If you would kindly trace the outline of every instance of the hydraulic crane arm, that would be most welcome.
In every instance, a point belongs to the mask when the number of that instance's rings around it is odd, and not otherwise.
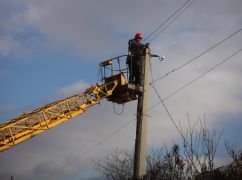
[[[46,105],[40,108],[36,109],[31,112],[22,115],[5,123],[0,125],[0,151],[3,151],[16,145],[31,138],[36,135],[41,133],[62,123],[72,118],[85,112],[87,108],[99,103],[102,99],[107,97],[111,95],[117,86],[118,84],[118,79],[100,86],[98,85],[92,87],[88,89],[83,93]]]
[[[100,69],[102,77],[101,79],[103,85],[96,85],[89,88],[83,93],[76,95],[70,97],[44,106],[40,108],[34,110],[28,113],[25,113],[18,117],[0,125],[0,152],[10,148],[33,137],[70,119],[85,112],[87,108],[99,103],[102,99],[107,98],[107,100],[115,103],[122,104],[127,102],[132,101],[137,99],[137,95],[143,91],[143,89],[132,84],[127,83],[126,80],[128,73],[127,68],[121,69],[121,63],[120,58],[125,57],[128,55],[123,55],[100,63]],[[113,61],[117,61],[115,67],[115,62],[114,64]]]

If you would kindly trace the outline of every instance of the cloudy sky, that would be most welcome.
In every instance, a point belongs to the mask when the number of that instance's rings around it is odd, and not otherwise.
[[[98,64],[105,59],[121,55],[127,53],[127,41],[133,37],[136,32],[141,32],[147,36],[181,6],[186,0],[125,0],[119,1],[115,0],[50,0],[0,0],[0,82],[1,86],[0,101],[0,124],[23,113],[51,102],[80,92],[92,84],[98,82]],[[136,102],[125,104],[123,114],[119,116],[115,114],[111,103],[104,100],[101,104],[91,108],[83,115],[73,119],[30,140],[0,154],[0,179],[8,179],[12,174],[18,180],[43,179],[97,179],[98,174],[95,170],[93,160],[104,157],[116,150],[125,150],[134,151]],[[154,54],[165,54],[166,58],[163,62],[152,59],[152,77],[156,79],[195,57],[242,27],[242,0],[197,0],[164,29],[157,37],[148,39],[152,40],[151,49]],[[180,121],[183,127],[186,128],[188,114],[192,124],[205,116],[207,126],[211,129],[215,128],[219,132],[224,130],[222,138],[230,140],[236,144],[238,148],[242,146],[241,138],[242,134],[242,80],[242,53],[240,52],[228,61],[189,86],[165,101],[166,105],[176,122]],[[185,67],[156,82],[156,87],[161,97],[165,98],[206,71],[242,48],[242,33],[241,31],[219,46],[213,49]],[[167,113],[161,105],[157,105],[149,111],[149,124],[148,141],[149,147],[159,147],[165,144],[169,146],[172,141],[179,141],[179,136]],[[218,152],[217,161],[222,164],[230,162],[223,150]],[[153,90],[150,90],[150,106],[159,103],[157,96]],[[119,113],[123,107],[116,105],[115,108]],[[221,150],[224,145],[221,140]],[[105,138],[111,136],[107,140],[103,142]]]

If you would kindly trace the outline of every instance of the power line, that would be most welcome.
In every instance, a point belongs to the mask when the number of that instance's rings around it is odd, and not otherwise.
[[[142,40],[145,41],[150,37],[163,26],[170,20],[175,16],[178,15],[176,14],[180,12],[179,11],[183,9],[191,0],[187,0],[186,2],[181,5],[183,6],[181,6],[172,14],[163,22],[156,28],[147,36]],[[192,0],[194,1],[196,0]]]
[[[169,25],[175,21],[179,16],[193,4],[196,0],[193,0],[192,2],[183,9],[180,11],[182,12],[180,12],[174,16],[174,18],[165,26],[148,42],[150,43],[156,38],[163,32],[164,32],[164,31],[168,26],[169,28]]]
[[[107,141],[110,137],[114,135],[120,131],[124,128],[134,120],[137,118],[134,118],[130,120],[121,127],[109,135],[104,138],[100,141],[94,145],[86,151],[81,154],[77,157],[72,160],[68,163],[60,168],[59,168],[54,172],[50,175],[52,176],[54,175],[62,169],[66,168],[68,166],[77,160],[81,158],[85,155],[93,150],[100,145]],[[186,8],[184,9],[179,13],[179,11],[187,5],[191,0],[188,0],[179,8],[170,16],[160,25],[145,38],[142,40],[144,41],[148,39],[149,37],[157,31],[163,26],[170,20],[175,16],[175,17],[165,28],[169,26],[181,13],[183,13]],[[188,7],[194,2],[196,1],[194,0],[193,1]],[[158,35],[161,33],[160,31]],[[100,73],[99,71],[98,75],[99,77],[99,73]],[[154,39],[153,37],[152,42]],[[163,28],[162,32],[164,30]],[[149,110],[151,109],[150,107]],[[154,108],[153,106],[152,108]],[[153,81],[153,78],[152,79]]]
[[[226,41],[234,36],[239,33],[242,29],[241,28],[231,34],[230,35],[219,42],[215,44],[195,57],[185,63],[178,67],[172,70],[166,74],[161,77],[156,79],[150,83],[153,83],[164,78],[174,72],[178,70],[192,62],[199,58],[213,49]]]
[[[170,20],[174,17],[175,17],[169,24],[158,33],[158,35],[166,28],[180,15],[196,1],[197,0],[190,1],[192,0],[188,0],[180,7],[170,16],[161,24],[153,31],[146,37],[142,40],[144,41],[148,39],[150,37],[156,32]],[[98,146],[102,144],[109,139],[109,138],[117,133],[124,128],[134,120],[135,119],[132,119],[130,120],[120,128],[112,133],[96,144],[86,151],[76,158],[74,159],[64,167],[64,168],[78,159],[83,157],[86,154],[94,149]],[[150,110],[156,106],[152,106],[152,107],[148,109]],[[153,37],[151,41],[155,40],[154,39],[154,37]],[[185,7],[188,3],[189,5],[186,7]],[[180,11],[182,12],[179,12]]]
[[[184,140],[184,137],[178,126],[176,125],[175,121],[172,116],[165,104],[164,101],[165,101],[179,92],[190,85],[204,76],[208,73],[215,69],[224,63],[229,60],[236,55],[242,51],[242,49],[240,49],[228,57],[226,58],[222,61],[218,63],[209,69],[208,70],[197,77],[195,78],[191,81],[175,91],[166,97],[167,98],[162,99],[160,95],[155,87],[155,84],[150,84],[151,86],[154,90],[158,97],[160,101],[160,102],[153,105],[149,110],[153,109],[154,108],[158,105],[162,104],[166,111],[170,119],[180,135]]]
[[[52,176],[56,174],[62,169],[64,169],[79,159],[83,158],[84,156],[92,151],[105,142],[111,137],[116,134],[120,131],[126,127],[134,120],[136,119],[134,118],[132,119],[131,119],[122,126],[107,136],[102,139],[102,140],[95,144],[91,147],[72,160],[63,166],[57,169],[52,173],[49,175]]]
[[[175,122],[175,121],[172,116],[164,102],[164,99],[163,101],[160,95],[155,87],[155,84],[151,85],[152,89],[153,88],[157,95],[160,100],[160,104],[161,102],[166,111],[170,119],[178,132],[180,136],[183,140],[187,144],[189,149],[191,149],[191,148],[187,142],[187,140],[182,131],[182,129],[179,129],[179,128]]]
[[[203,77],[204,76],[224,63],[229,60],[236,55],[242,51],[242,49],[241,49],[237,51],[222,61],[218,63],[209,69],[208,70],[197,77],[195,78],[194,79],[183,86],[176,90],[172,93],[161,100],[165,101],[173,96],[184,89],[192,84]],[[162,103],[160,102],[152,106],[152,109],[158,105]]]
[[[179,128],[175,122],[175,121],[172,116],[165,104],[164,101],[165,100],[169,98],[180,91],[186,87],[190,85],[202,77],[206,74],[213,70],[227,61],[237,54],[242,51],[242,49],[241,49],[237,51],[230,56],[225,59],[211,68],[207,71],[196,78],[192,80],[192,81],[187,84],[170,95],[168,96],[164,99],[162,99],[160,95],[154,85],[154,82],[152,86],[152,83],[151,86],[154,90],[158,97],[160,101],[159,105],[160,104],[162,104],[166,111],[170,119],[177,130],[179,134],[184,141],[188,146],[188,148],[191,148],[187,142],[187,141],[183,133],[182,134],[182,129],[179,129]],[[198,162],[200,162],[199,160],[198,158]]]
[[[174,17],[176,17],[166,26],[154,37],[153,37],[151,41],[153,41],[160,33],[164,31],[164,29],[168,27],[172,22],[188,8],[197,0],[190,1],[192,0],[188,0],[180,7],[170,16],[161,24],[153,31],[146,37],[142,40],[144,41],[148,39],[150,37],[156,32],[170,20]],[[83,156],[94,149],[98,146],[102,144],[112,136],[117,133],[124,128],[135,119],[132,119],[129,121],[120,128],[117,130],[113,132],[113,133],[106,137],[101,141],[96,144],[88,150],[83,153],[72,161],[71,160],[70,164],[76,160],[77,159],[82,158],[82,156]],[[148,109],[150,110],[156,106],[152,106],[152,107]],[[188,3],[189,5],[186,7],[185,7]],[[67,167],[69,165],[68,163]],[[182,12],[179,12],[180,11]]]
[[[239,50],[224,60],[214,66],[204,73],[194,79],[190,82],[180,88],[172,93],[162,100],[158,92],[154,86],[154,82],[163,78],[165,78],[164,77],[154,80],[152,80],[153,85],[151,85],[154,89],[158,96],[161,101],[161,102],[154,105],[150,107],[147,111],[152,109],[156,107],[158,105],[162,103],[165,109],[169,116],[179,133],[181,136],[181,133],[179,129],[167,108],[163,101],[165,101],[193,83],[208,73],[224,63],[240,52],[242,51],[242,49]],[[83,157],[86,154],[93,150],[97,147],[105,142],[112,136],[116,134],[123,129],[132,122],[136,118],[133,118],[126,123],[121,127],[103,139],[86,151],[76,158],[70,162],[67,166],[72,163],[78,159]],[[169,75],[170,73],[175,71],[181,68],[195,60],[203,55],[232,37],[241,31],[242,29],[239,29],[221,41],[214,45],[194,58],[187,62],[181,66],[166,74],[165,76]],[[184,9],[178,14],[176,14],[192,0],[188,0],[167,19],[143,40],[147,39],[160,28],[173,17],[176,16],[176,17],[180,15],[182,13],[196,1],[194,0]],[[172,23],[174,20],[173,18]],[[161,33],[160,31],[159,34]],[[151,72],[152,74],[152,69]]]
[[[175,91],[171,94],[165,98],[163,99],[166,100],[173,96],[185,88],[192,84],[196,81],[203,77],[204,76],[208,73],[215,69],[219,66],[221,65],[232,58],[233,57],[242,51],[242,49],[241,49],[237,51],[225,59],[214,66],[206,71],[207,72],[202,73],[202,74],[195,78],[191,81]]]
[[[241,49],[230,56],[214,66],[204,73],[194,79],[190,82],[183,86],[166,97],[167,98],[162,99],[158,92],[154,87],[155,86],[151,85],[154,89],[160,100],[160,102],[155,104],[150,107],[147,111],[151,110],[162,103],[165,109],[169,116],[179,133],[181,136],[181,133],[179,129],[171,115],[166,106],[164,103],[164,101],[165,101],[179,92],[193,83],[199,79],[206,74],[213,70],[227,61],[237,54],[242,51],[242,49]],[[107,136],[102,139],[102,140],[95,144],[87,150],[81,154],[77,157],[70,161],[70,162],[59,168],[53,173],[50,175],[52,176],[54,175],[62,169],[64,169],[71,164],[79,159],[83,158],[83,156],[84,156],[95,149],[99,146],[101,145],[113,136],[126,127],[137,118],[132,118],[126,123],[122,126]]]
[[[129,125],[132,121],[136,119],[137,118],[134,118],[130,120],[122,126],[109,135],[105,137],[100,141],[81,154],[77,157],[70,161],[70,162],[59,168],[53,173],[50,175],[52,176],[54,175],[62,169],[63,169],[70,165],[77,160],[81,158],[87,154],[92,151],[105,142],[111,137],[116,134],[123,129]],[[171,19],[175,16],[175,18],[164,28],[158,33],[158,35],[168,26],[182,13],[196,1],[194,0],[184,9],[179,13],[179,11],[187,5],[191,0],[188,0],[178,9],[168,18],[159,26],[143,40],[147,39],[153,34],[157,31],[163,26]],[[150,107],[147,111],[152,109],[156,107],[158,105],[162,103],[167,112],[169,116],[179,133],[180,135],[181,133],[177,125],[176,125],[174,120],[168,110],[164,102],[165,101],[169,98],[176,94],[183,89],[191,84],[196,81],[196,80],[193,80],[193,81],[174,92],[173,93],[162,100],[159,94],[158,94],[161,101],[161,102],[154,105]],[[215,46],[215,45],[210,48],[209,47],[209,51],[215,47],[222,43],[236,34],[240,31],[242,30],[240,29],[222,41],[220,42]],[[240,52],[242,49],[240,51],[234,54],[228,58],[223,62],[220,62],[222,63],[218,65],[220,65]],[[177,70],[186,65],[186,64],[180,67],[179,67],[172,71],[173,73],[176,69]],[[158,80],[164,78],[162,77],[160,78],[152,81],[152,83],[153,83]],[[215,67],[208,71],[210,72],[211,70],[217,68]],[[202,77],[200,77],[195,79],[199,80],[198,79]],[[154,90],[158,93],[156,89]],[[202,53],[202,55],[204,54],[206,53]],[[197,57],[199,56],[195,57],[195,58],[199,58]],[[154,39],[153,37],[152,42]],[[204,76],[205,74],[201,75]],[[193,59],[195,60],[193,57],[192,61]],[[170,71],[169,75],[171,73]],[[153,86],[152,86],[153,88],[155,87]]]
[[[160,101],[159,105],[160,104],[162,104],[166,111],[170,119],[177,130],[180,135],[182,136],[182,134],[180,130],[176,124],[172,116],[171,115],[171,114],[168,110],[168,109],[165,104],[158,92],[154,85],[154,84],[150,86],[153,88],[157,95]]]
[[[178,131],[181,136],[181,133],[179,129],[171,115],[166,106],[164,102],[165,101],[179,92],[201,78],[208,73],[224,63],[240,52],[242,51],[242,49],[241,49],[236,52],[211,68],[210,69],[199,76],[195,78],[191,81],[175,91],[162,100],[157,90],[154,86],[154,82],[158,80],[152,81],[153,85],[151,84],[152,87],[155,91],[161,102],[158,103],[150,107],[147,111],[148,111],[154,108],[158,105],[162,103],[162,104],[164,107],[172,122]],[[52,176],[54,175],[62,169],[66,168],[68,166],[77,160],[81,158],[85,155],[92,151],[105,142],[111,137],[116,134],[123,129],[129,125],[132,121],[136,119],[137,118],[133,118],[130,120],[122,126],[109,135],[104,138],[100,141],[87,150],[77,157],[72,160],[71,161],[60,168],[59,168],[53,173],[50,175]],[[240,31],[242,29],[240,29],[228,37],[226,38],[227,40],[230,36],[231,37]],[[224,38],[223,43],[225,40]],[[222,42],[223,41],[219,42],[222,43]],[[215,47],[215,46],[216,45],[212,46]],[[211,49],[210,47],[209,49]],[[151,66],[150,67],[151,69]],[[152,70],[151,71],[152,73]]]

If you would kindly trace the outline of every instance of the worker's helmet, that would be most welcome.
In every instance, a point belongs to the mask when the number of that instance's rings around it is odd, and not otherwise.
[[[137,34],[136,32],[135,39],[143,39],[143,37],[142,33],[138,32]]]

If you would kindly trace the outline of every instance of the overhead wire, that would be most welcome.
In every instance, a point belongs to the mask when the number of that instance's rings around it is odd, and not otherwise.
[[[151,82],[151,84],[164,78],[174,72],[180,69],[196,60],[210,51],[216,47],[220,45],[237,34],[242,30],[241,28],[237,30],[222,40],[215,44],[210,47],[204,51],[200,53],[200,54],[186,62],[180,66],[170,71],[164,75],[159,78],[156,79]]]
[[[181,6],[170,16],[160,25],[145,38],[144,41],[148,39],[150,37],[161,28],[163,28],[149,41],[151,42],[159,35],[173,22],[187,9],[197,0],[188,0]],[[172,117],[163,101],[160,96],[158,92],[155,87],[155,81],[153,77],[152,66],[150,62],[150,69],[152,81],[150,84],[153,88],[157,94],[160,100],[173,123],[176,128],[178,131],[181,136],[181,133],[178,127]],[[167,22],[168,24],[165,26],[164,26]],[[154,107],[153,105],[152,107]],[[152,83],[154,84],[151,84]]]
[[[159,93],[156,88],[154,83],[149,85],[154,89],[154,90],[160,101],[161,102],[156,105],[161,104],[162,104],[165,110],[176,129],[183,140],[188,146],[188,148],[191,148],[188,143],[185,136],[184,135],[181,128],[180,130],[178,126],[175,121],[175,120],[172,116],[164,102],[166,100],[174,95],[179,92],[186,87],[190,85],[201,78],[202,77],[208,73],[232,58],[233,57],[242,51],[242,49],[241,49],[237,51],[214,66],[199,76],[195,78],[190,82],[188,83],[184,86],[180,88],[176,91],[170,95],[168,96],[164,99],[162,99]],[[200,164],[199,158],[198,161]],[[153,107],[155,107],[154,105]],[[197,156],[196,157],[197,159]]]
[[[180,135],[182,136],[182,133],[179,128],[176,124],[175,121],[172,116],[165,104],[160,95],[155,87],[154,83],[153,85],[150,85],[154,90],[160,101],[159,105],[160,104],[162,104],[166,111],[170,119]]]
[[[174,17],[175,17],[169,24],[158,33],[158,35],[166,28],[180,15],[196,1],[197,0],[187,0],[186,2],[181,5],[183,6],[181,6],[170,16],[161,24],[153,31],[146,37],[141,41],[143,41],[147,40],[150,37],[162,27],[170,20]],[[131,119],[133,120],[128,121],[128,123],[127,123],[123,126],[117,130],[115,131],[110,135],[106,137],[101,141],[95,145],[87,151],[81,154],[79,158],[80,158],[84,155],[91,150],[95,149],[97,146],[103,143],[113,135],[120,131],[121,130],[125,127],[131,122],[135,119]],[[189,5],[186,7],[185,7],[188,3]],[[153,42],[154,38],[154,36],[152,39]],[[154,108],[154,106],[151,107]],[[151,109],[150,107],[149,111]],[[157,37],[156,35],[155,37]]]
[[[156,28],[148,35],[142,40],[143,42],[150,38],[155,32],[156,32],[170,20],[175,16],[176,16],[177,13],[179,13],[179,11],[183,9],[191,0],[186,0],[188,1],[184,1],[186,2],[184,3],[174,12],[163,22]]]
[[[197,0],[187,0],[186,2],[181,5],[183,6],[181,6],[170,16],[161,24],[153,31],[146,37],[141,41],[143,41],[147,40],[150,37],[156,32],[170,20],[174,17],[176,17],[164,28],[168,28],[166,27],[168,26],[180,15],[196,1]],[[106,137],[101,141],[92,147],[91,150],[95,148],[97,146],[101,144],[111,137],[111,136],[115,134],[121,130],[125,127],[131,122],[135,119],[135,118],[131,120],[123,126],[116,131],[110,135]],[[84,152],[81,156],[86,154],[86,152]],[[189,5],[186,7],[185,7],[188,3]],[[152,40],[153,42],[154,38],[154,36]],[[149,111],[151,109],[150,107]],[[161,33],[160,31],[159,34]],[[89,149],[88,152],[90,151]],[[180,11],[182,12],[179,12]],[[163,32],[163,29],[162,30]]]
[[[145,41],[150,37],[162,27],[169,21],[170,21],[170,23],[158,33],[158,35],[162,32],[163,32],[165,28],[166,28],[180,15],[196,1],[197,0],[187,0],[186,2],[181,5],[178,9],[161,24],[146,37],[141,41]],[[125,127],[135,119],[137,119],[135,118],[133,119],[132,119],[122,126],[122,127],[115,131],[111,134],[103,139],[103,140],[96,144],[91,148],[87,151],[81,154],[78,158],[78,159],[80,158],[88,152],[94,149],[98,146],[103,143],[113,135],[117,133]],[[154,36],[151,41],[152,41],[158,36]],[[152,106],[149,110],[155,107],[156,106]],[[170,20],[174,17],[176,17],[171,21]],[[185,7],[188,3],[189,5],[186,7]],[[153,75],[152,77],[152,82],[153,80]]]
[[[78,156],[73,159],[69,162],[63,166],[57,169],[52,173],[50,175],[51,177],[57,174],[60,170],[64,169],[79,159],[83,158],[84,156],[92,151],[105,142],[111,137],[116,134],[123,129],[129,125],[132,121],[136,119],[137,118],[133,118],[128,121],[123,125],[119,128],[112,132],[112,133],[105,137],[100,141],[95,144],[91,147],[89,148]]]
[[[233,57],[242,51],[242,49],[241,49],[237,51],[228,57],[226,58],[222,61],[218,63],[209,69],[208,70],[197,77],[195,78],[191,81],[178,89],[162,100],[166,100],[173,96],[185,88],[192,84],[196,81],[200,79],[208,73],[215,69],[219,66],[221,65],[232,58]]]
[[[124,128],[134,120],[137,118],[135,118],[129,121],[120,128],[115,131],[109,135],[107,136],[96,144],[83,153],[82,154],[71,161],[69,163],[58,169],[53,173],[52,172],[51,176],[56,174],[60,169],[64,169],[65,168],[71,164],[75,161],[83,157],[83,156],[91,151],[97,147],[102,144],[106,141],[112,136],[117,133]],[[146,40],[151,36],[163,26],[170,20],[179,13],[179,11],[187,5],[191,0],[188,0],[180,7],[170,16],[161,24],[153,31],[146,37],[142,40],[144,41]],[[99,69],[98,76],[100,76],[100,71]],[[174,21],[173,19],[172,23]],[[194,1],[196,0],[192,0]]]
[[[167,107],[162,99],[155,86],[155,83],[152,84],[149,85],[154,89],[154,90],[158,97],[160,101],[160,102],[163,106],[170,119],[171,120],[173,125],[174,125],[180,136],[186,144],[188,144],[186,139],[186,138],[183,133],[181,128],[180,130],[178,126],[175,121],[175,120],[169,111]],[[188,145],[188,149],[189,147],[190,149],[192,148]],[[152,69],[150,66],[151,70],[152,72]],[[192,165],[194,165],[193,163]]]
[[[242,51],[242,49],[239,50],[235,52],[231,55],[223,60],[216,64],[212,67],[210,68],[206,71],[192,80],[176,90],[164,98],[163,97],[162,101],[166,101],[167,100],[178,93],[184,89],[197,81],[207,74],[221,65],[232,58],[233,57],[238,54]],[[161,104],[161,102],[159,102],[155,104],[152,107],[152,109],[157,106]],[[151,85],[152,87],[152,84]]]
[[[242,49],[241,49],[222,61],[214,66],[204,73],[194,79],[190,82],[180,88],[172,93],[162,100],[162,99],[157,90],[155,86],[154,82],[164,78],[166,76],[192,62],[213,49],[224,42],[232,37],[242,30],[242,29],[239,29],[226,38],[214,45],[194,58],[190,60],[181,66],[175,69],[158,79],[154,80],[153,81],[152,71],[151,69],[152,82],[150,82],[154,84],[150,84],[155,91],[160,100],[160,102],[156,104],[151,106],[147,111],[148,111],[156,107],[157,105],[162,104],[166,111],[170,119],[180,135],[183,137],[182,133],[179,128],[176,124],[174,119],[166,106],[164,102],[165,101],[193,83],[198,80],[205,75],[216,68],[224,63],[240,52],[242,51]],[[160,25],[146,37],[142,40],[145,41],[150,37],[156,32],[170,20],[172,20],[165,27],[158,32],[158,34],[151,39],[150,42],[152,41],[159,35],[180,15],[193,4],[196,0],[190,1],[192,0],[188,0],[180,7],[170,16]],[[136,119],[137,118],[133,118],[126,123],[121,127],[109,135],[104,138],[96,144],[83,153],[81,155],[74,159],[64,167],[68,166],[78,159],[82,158],[83,156],[93,150],[97,147],[105,142],[112,136],[116,134],[123,129],[129,125],[132,121]],[[190,2],[191,2],[186,8],[185,6]]]
[[[195,78],[191,81],[175,91],[163,99],[161,97],[158,92],[156,88],[152,85],[151,86],[155,91],[160,100],[161,101],[151,106],[147,111],[154,109],[157,106],[161,104],[163,105],[172,122],[178,131],[179,134],[181,135],[182,132],[180,131],[178,126],[176,124],[174,119],[166,106],[164,102],[182,90],[201,78],[208,73],[224,63],[240,52],[242,51],[242,49],[239,49],[241,50],[237,51],[230,56],[225,59],[211,68],[210,69],[199,76]],[[74,162],[84,157],[84,156],[92,151],[102,144],[104,143],[114,135],[126,127],[137,118],[133,118],[128,121],[122,126],[114,131],[110,134],[102,139],[102,140],[95,144],[91,147],[82,153],[77,157],[72,160],[63,166],[57,169],[54,173],[50,174],[50,176],[52,176],[54,175],[62,169],[63,169],[70,165]]]
[[[122,105],[122,108],[120,112],[117,112],[115,107],[115,103],[113,101],[113,109],[115,114],[119,116],[123,114],[124,110],[124,104],[120,104]]]
[[[176,124],[172,116],[171,115],[171,114],[165,104],[157,90],[155,86],[155,83],[151,84],[150,82],[150,85],[154,90],[160,101],[159,105],[161,102],[166,111],[170,119],[180,135],[182,136],[182,134],[180,130]],[[151,63],[150,65],[150,69],[152,81],[153,81],[153,75],[151,74],[153,74]],[[154,107],[153,105],[152,107]]]
[[[126,127],[137,118],[134,118],[130,120],[122,126],[107,136],[84,152],[77,157],[75,158],[65,165],[59,168],[53,173],[50,175],[52,176],[54,175],[62,169],[66,168],[68,166],[77,160],[81,158],[88,153],[92,151],[99,146],[105,142],[111,137],[116,134],[120,131]],[[148,39],[150,37],[156,32],[170,20],[170,23],[160,31],[159,31],[158,35],[155,36],[155,38],[162,32],[163,32],[165,28],[166,28],[180,15],[196,1],[197,0],[190,1],[192,0],[188,0],[180,7],[170,16],[160,25],[146,37],[142,40],[144,41]],[[159,103],[156,104],[151,106],[147,111],[152,109],[156,107]],[[163,101],[163,105],[169,114],[170,117],[172,118],[172,117],[165,105]],[[166,100],[172,96],[175,94],[173,94],[164,99],[165,100]],[[154,40],[154,36],[151,40],[153,41]],[[186,6],[188,7],[184,7],[188,4],[190,5]],[[175,18],[172,20],[171,20],[174,16]],[[152,81],[153,82],[158,81],[156,80]],[[175,127],[179,129],[177,126]],[[192,3],[189,4],[189,3],[190,2]]]
[[[242,51],[242,49],[240,49],[240,50],[230,56],[207,71],[194,79],[190,82],[180,88],[172,93],[162,100],[160,96],[159,94],[159,96],[160,102],[151,106],[148,110],[150,110],[154,108],[158,105],[162,104],[166,111],[173,124],[177,130],[180,135],[181,135],[182,132],[180,131],[178,126],[176,124],[171,114],[166,106],[164,102],[165,101],[193,83],[211,71],[222,64],[227,61],[231,58],[237,54]],[[60,168],[59,168],[53,173],[50,175],[52,176],[54,175],[62,169],[66,168],[68,166],[77,160],[81,158],[87,154],[92,151],[105,142],[111,137],[116,134],[120,131],[126,127],[137,118],[134,118],[130,120],[122,126],[107,136],[102,139],[102,140],[95,144],[87,150],[77,157],[66,164]],[[230,38],[242,30],[240,29],[239,29],[228,37],[211,47],[207,50],[202,53],[189,61],[181,66],[170,72],[165,75],[166,76],[170,74],[172,72],[179,69],[198,58],[199,57],[200,57],[207,52],[211,50],[217,46]],[[161,78],[154,80],[152,80],[153,86],[151,83],[151,85],[156,92],[157,94],[158,92],[154,86],[154,82],[164,78],[164,76],[161,77]]]
[[[164,32],[165,29],[169,27],[169,25],[175,21],[184,11],[185,13],[185,9],[186,10],[197,0],[194,0],[189,3],[191,4],[189,4],[185,7],[177,14],[176,14],[172,20],[167,24],[165,24],[167,25],[163,27],[154,37],[150,39],[149,43],[150,43],[155,39],[163,32]]]

